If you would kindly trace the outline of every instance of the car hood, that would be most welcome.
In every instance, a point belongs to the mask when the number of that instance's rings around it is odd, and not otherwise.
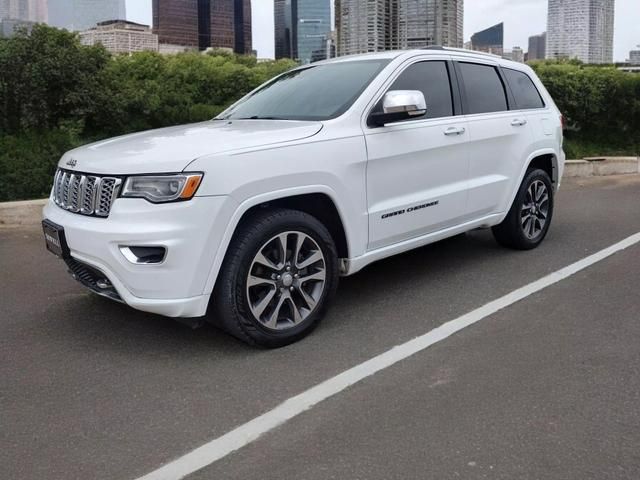
[[[90,144],[67,152],[59,162],[59,167],[80,172],[118,175],[144,173],[156,173],[181,172],[191,161],[206,155],[213,155],[237,150],[271,145],[303,139],[317,134],[322,128],[322,122],[312,122],[272,120],[235,120],[233,121],[210,121],[182,126],[165,128],[127,135]]]

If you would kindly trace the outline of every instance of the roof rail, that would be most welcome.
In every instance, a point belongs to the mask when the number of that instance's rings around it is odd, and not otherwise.
[[[502,57],[498,55],[486,52],[479,51],[460,48],[446,47],[437,45],[428,46],[423,48],[423,50],[443,50],[447,51],[456,52],[466,53],[483,56],[487,56],[495,58],[498,58],[502,59]]]

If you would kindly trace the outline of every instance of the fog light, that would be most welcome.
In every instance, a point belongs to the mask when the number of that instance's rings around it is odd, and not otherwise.
[[[130,262],[136,264],[158,264],[163,262],[166,256],[166,247],[150,246],[120,246],[120,250],[124,257]]]

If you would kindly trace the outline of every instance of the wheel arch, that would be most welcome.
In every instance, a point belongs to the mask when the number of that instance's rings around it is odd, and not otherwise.
[[[251,216],[257,209],[273,207],[288,208],[305,212],[313,216],[323,223],[333,237],[340,258],[349,258],[349,252],[353,251],[347,226],[345,212],[340,208],[335,191],[327,186],[318,185],[271,192],[258,195],[244,201],[237,207],[228,224],[221,243],[216,254],[205,285],[205,294],[212,293],[221,267],[233,237],[239,226]]]
[[[518,191],[526,175],[527,171],[533,167],[542,169],[549,173],[551,179],[554,192],[558,190],[560,179],[560,173],[558,156],[557,152],[550,148],[535,151],[531,154],[524,163],[516,182],[514,182],[503,213],[499,218],[498,223],[502,222],[507,215],[514,201]]]
[[[526,168],[525,172],[530,169],[537,168],[544,170],[548,174],[551,180],[555,191],[557,188],[559,178],[558,161],[557,156],[553,153],[541,153],[529,159],[527,168]]]

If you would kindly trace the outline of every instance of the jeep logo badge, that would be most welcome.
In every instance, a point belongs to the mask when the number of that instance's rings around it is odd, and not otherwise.
[[[66,162],[66,164],[67,166],[74,167],[77,165],[77,160],[73,159],[71,159]]]

